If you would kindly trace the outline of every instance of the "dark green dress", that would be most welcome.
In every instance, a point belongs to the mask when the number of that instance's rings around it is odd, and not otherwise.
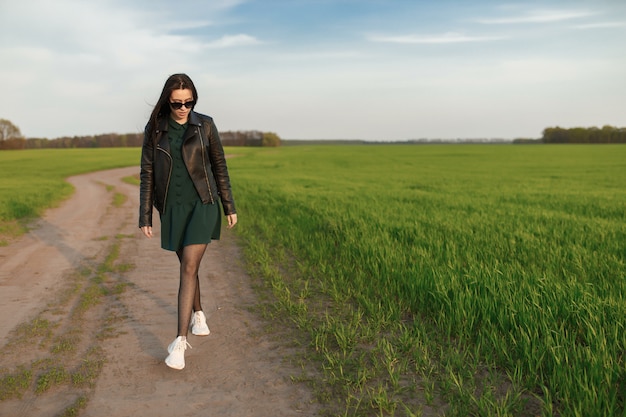
[[[166,198],[165,208],[161,216],[161,245],[163,249],[176,251],[187,245],[210,243],[212,239],[220,239],[221,223],[221,218],[218,204],[203,204],[195,188],[184,163],[181,152],[182,140],[188,124],[181,125],[170,118],[169,122],[168,137],[171,149],[172,163],[172,172]]]

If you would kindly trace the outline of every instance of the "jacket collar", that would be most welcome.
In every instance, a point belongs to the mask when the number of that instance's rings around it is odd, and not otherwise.
[[[189,115],[188,122],[189,124],[194,125],[200,126],[202,124],[200,116],[196,112],[192,110]]]

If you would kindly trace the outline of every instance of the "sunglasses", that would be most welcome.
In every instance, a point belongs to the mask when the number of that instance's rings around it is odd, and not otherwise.
[[[170,105],[173,109],[178,110],[182,108],[184,105],[187,109],[191,109],[195,104],[195,101],[189,101],[184,103],[176,102],[171,102],[169,103]]]

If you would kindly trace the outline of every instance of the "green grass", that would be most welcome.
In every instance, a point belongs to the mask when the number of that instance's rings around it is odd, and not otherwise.
[[[8,151],[0,151],[0,196],[0,235],[14,236],[24,231],[24,227],[16,227],[16,221],[27,220],[40,215],[47,208],[52,207],[73,193],[72,186],[64,180],[69,176],[94,171],[135,165],[139,165],[140,148],[104,148],[102,149],[59,149]]]
[[[122,178],[122,181],[129,184],[138,186],[140,185],[140,181],[139,174],[138,172],[136,176],[130,176]]]
[[[63,367],[59,366],[53,366],[40,375],[37,381],[35,391],[36,394],[41,394],[45,392],[54,386],[65,383],[70,379],[70,375]]]
[[[11,374],[0,371],[0,401],[10,398],[16,397],[21,398],[23,393],[26,391],[31,383],[32,377],[32,371],[24,367],[20,367]]]
[[[27,364],[16,363],[14,369],[0,368],[0,401],[12,398],[21,398],[31,387],[34,394],[42,395],[55,388],[82,392],[76,403],[65,410],[63,415],[76,415],[88,398],[85,390],[93,390],[106,360],[101,342],[118,334],[115,324],[123,319],[110,305],[106,305],[90,317],[96,327],[92,334],[87,334],[85,326],[81,325],[88,310],[93,310],[102,303],[107,295],[119,295],[131,284],[118,279],[114,275],[129,269],[133,265],[116,263],[120,253],[119,242],[114,242],[110,246],[101,263],[92,268],[84,268],[69,274],[64,288],[58,288],[57,296],[49,301],[32,321],[21,324],[11,335],[4,351],[0,351],[0,355],[11,353],[19,346],[38,347],[43,355]],[[129,238],[129,235],[118,234],[115,239]],[[48,320],[43,316],[54,316],[55,322]],[[80,346],[86,342],[90,345],[85,349]],[[13,363],[15,359],[8,359],[6,363]]]
[[[86,408],[89,400],[86,396],[81,395],[68,407],[58,416],[61,417],[75,417],[79,416],[82,409]]]
[[[550,415],[585,416],[624,415],[626,397],[626,146],[434,146],[368,145],[364,146],[308,146],[265,150],[246,149],[229,163],[240,220],[239,230],[247,243],[247,255],[277,294],[277,308],[291,315],[295,323],[310,333],[311,345],[318,354],[327,380],[337,398],[345,398],[344,415],[369,415],[366,410],[376,410],[377,415],[409,415],[420,410],[420,404],[411,404],[411,396],[424,395],[432,385],[449,405],[448,415]]]
[[[276,328],[284,324],[301,328],[301,333],[290,332],[303,347],[303,375],[295,379],[312,382],[326,415],[357,416],[414,416],[438,410],[449,416],[553,415],[568,416],[625,415],[626,362],[626,146],[391,145],[333,146],[282,147],[277,149],[239,148],[229,164],[240,222],[236,230],[242,235],[249,267],[264,279],[257,284],[274,292],[263,307]],[[36,216],[72,192],[62,179],[81,172],[138,164],[139,149],[0,152],[0,229],[20,219]],[[53,366],[36,381],[40,392],[70,376]],[[41,321],[23,332],[47,333],[49,325]],[[117,268],[109,258],[103,263],[101,273]],[[92,306],[102,295],[97,290],[85,303]],[[6,381],[29,380],[9,374]]]

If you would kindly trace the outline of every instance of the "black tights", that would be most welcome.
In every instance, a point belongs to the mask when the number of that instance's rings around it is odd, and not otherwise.
[[[187,336],[189,326],[191,318],[192,311],[201,311],[202,309],[200,298],[200,290],[198,273],[201,261],[208,244],[194,244],[183,247],[176,252],[180,262],[180,280],[178,296],[178,336]]]

